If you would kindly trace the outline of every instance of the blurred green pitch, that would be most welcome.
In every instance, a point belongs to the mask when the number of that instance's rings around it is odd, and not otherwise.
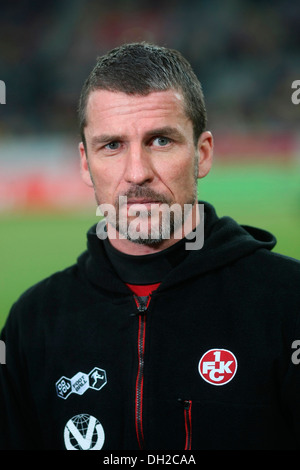
[[[208,201],[214,205],[219,216],[228,215],[234,218],[241,224],[252,225],[271,231],[277,237],[277,244],[274,250],[288,256],[300,259],[300,184],[299,168],[294,164],[273,166],[269,163],[264,165],[216,165],[208,176],[199,182],[199,199]],[[74,263],[77,257],[86,247],[86,233],[90,226],[98,222],[93,195],[91,191],[91,204],[85,213],[3,214],[0,219],[1,232],[0,257],[1,262],[0,281],[0,328],[1,328],[13,303],[22,292],[45,277]]]

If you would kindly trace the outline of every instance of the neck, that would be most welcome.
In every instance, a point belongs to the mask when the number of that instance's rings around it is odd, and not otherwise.
[[[138,256],[157,253],[170,247],[175,244],[189,233],[196,228],[200,221],[200,216],[197,203],[195,203],[192,208],[192,209],[186,218],[183,225],[179,228],[167,239],[163,239],[161,242],[150,245],[136,243],[118,236],[118,232],[107,222],[107,229],[108,237],[112,246],[119,251],[125,254]]]

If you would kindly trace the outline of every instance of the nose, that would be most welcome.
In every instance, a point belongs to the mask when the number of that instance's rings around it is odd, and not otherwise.
[[[125,167],[124,177],[127,183],[139,185],[152,181],[154,176],[154,172],[152,166],[151,158],[147,151],[140,146],[136,145],[131,147],[128,151]]]

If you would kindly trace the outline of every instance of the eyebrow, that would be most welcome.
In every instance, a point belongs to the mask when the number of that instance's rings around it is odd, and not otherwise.
[[[177,128],[169,126],[165,126],[165,127],[158,128],[147,131],[145,134],[146,137],[161,136],[169,137],[174,139],[180,141],[184,140],[184,136]]]
[[[91,142],[91,146],[92,148],[96,148],[99,144],[105,144],[111,142],[117,141],[124,140],[125,137],[121,135],[113,135],[107,134],[103,134],[101,135],[92,137]]]
[[[172,138],[181,142],[184,140],[184,135],[174,127],[168,126],[164,126],[166,127],[156,128],[148,131],[143,135],[146,139],[151,137],[158,136],[163,136]],[[110,134],[103,134],[101,135],[92,137],[91,144],[92,148],[96,148],[100,144],[106,144],[112,142],[122,141],[126,140],[126,135]]]

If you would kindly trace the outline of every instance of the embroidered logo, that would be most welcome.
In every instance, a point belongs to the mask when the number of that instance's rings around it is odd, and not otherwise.
[[[233,353],[228,350],[224,349],[211,349],[205,353],[202,357],[199,362],[198,369],[201,377],[207,382],[214,385],[224,385],[231,381],[236,373],[237,369],[237,362],[236,358]]]
[[[86,414],[80,414],[71,418],[66,424],[64,431],[64,440],[65,446],[67,450],[99,450],[103,447],[105,436],[103,428],[100,422],[93,416]]]
[[[69,395],[73,393],[81,395],[88,389],[92,389],[98,391],[106,385],[107,381],[106,371],[102,369],[96,367],[88,374],[79,372],[70,379],[64,376],[61,377],[56,383],[56,391],[58,396],[64,399],[67,399]]]

